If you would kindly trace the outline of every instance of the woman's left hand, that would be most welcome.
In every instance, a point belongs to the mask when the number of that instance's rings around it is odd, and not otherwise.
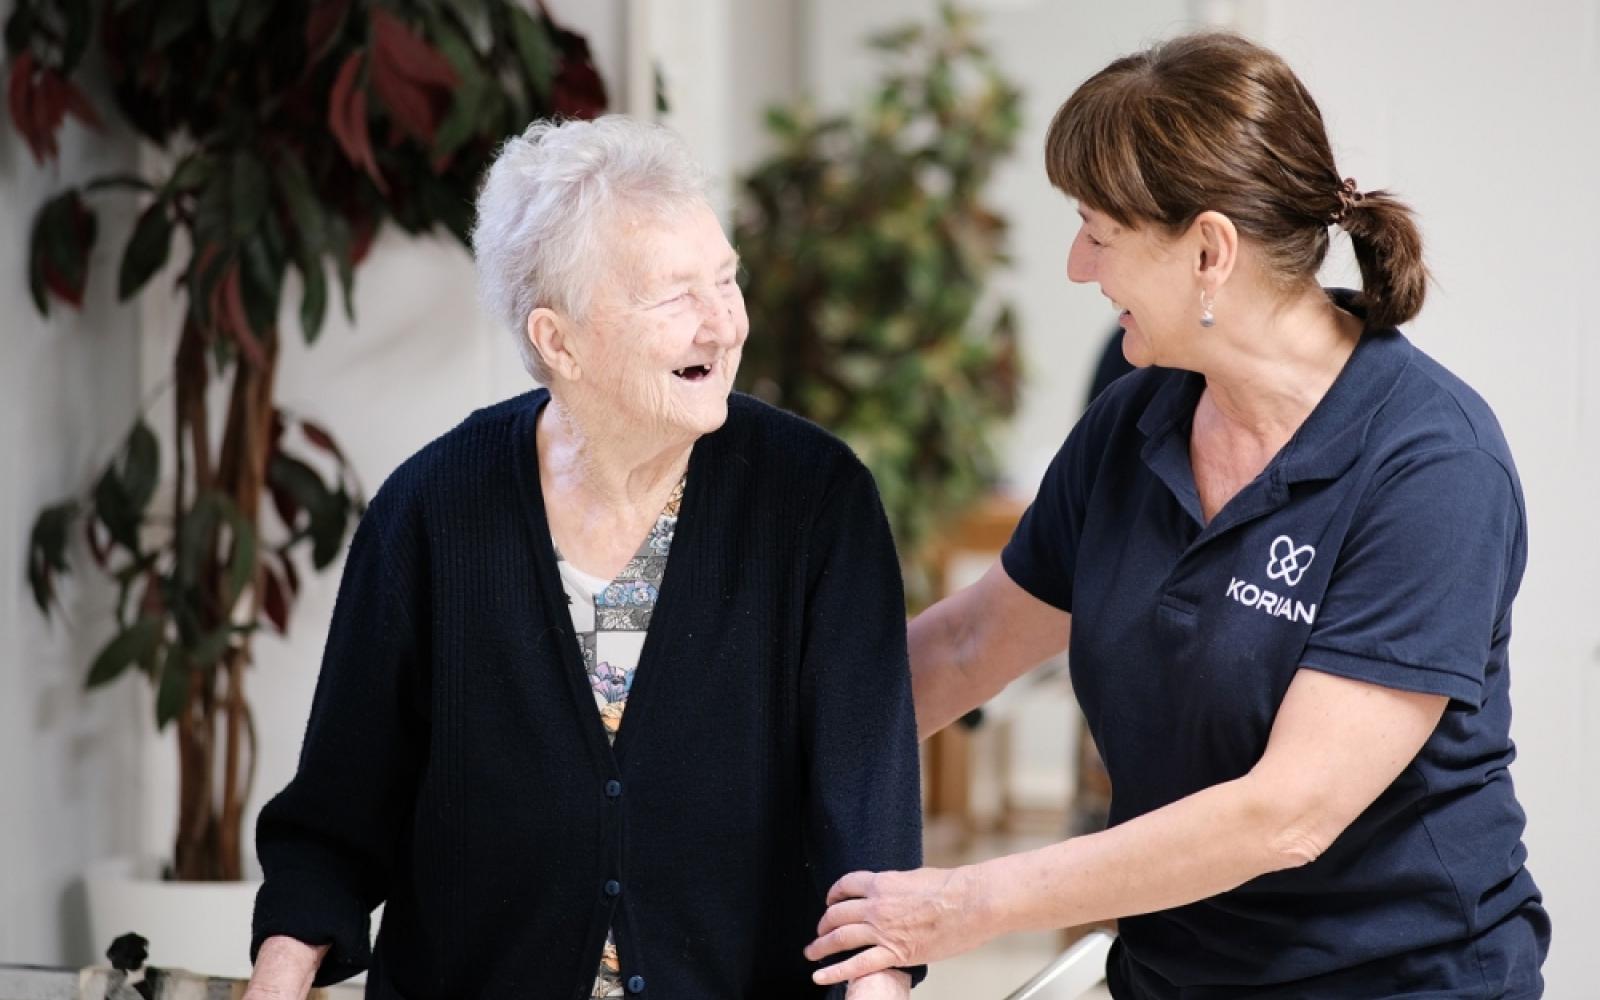
[[[815,961],[839,952],[864,948],[861,953],[817,971],[812,978],[820,985],[830,985],[886,969],[931,963],[970,950],[999,933],[983,910],[981,885],[973,868],[944,869],[924,868],[911,871],[855,872],[838,879],[827,896],[828,908],[818,926],[818,938],[805,949],[806,958]]]

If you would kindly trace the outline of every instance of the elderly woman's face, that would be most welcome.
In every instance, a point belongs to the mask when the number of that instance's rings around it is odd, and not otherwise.
[[[614,248],[612,262],[594,295],[579,390],[595,393],[610,410],[646,431],[682,431],[697,435],[716,430],[726,419],[727,401],[738,368],[749,325],[737,279],[737,257],[710,208],[700,205],[668,217],[625,216],[614,222],[607,246]]]

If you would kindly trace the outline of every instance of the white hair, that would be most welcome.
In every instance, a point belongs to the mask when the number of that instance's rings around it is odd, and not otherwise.
[[[621,115],[609,115],[590,121],[535,121],[522,135],[505,141],[490,168],[476,202],[477,220],[471,237],[481,300],[515,335],[525,367],[539,382],[549,381],[540,357],[526,335],[527,318],[534,309],[545,306],[581,320],[588,309],[597,274],[613,254],[600,244],[604,228],[621,205],[664,216],[706,200],[707,177],[681,138],[664,126],[637,121]]]

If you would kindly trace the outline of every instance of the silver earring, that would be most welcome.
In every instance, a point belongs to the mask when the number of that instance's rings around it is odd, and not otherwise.
[[[1204,328],[1212,328],[1215,324],[1215,318],[1213,310],[1213,302],[1202,291],[1201,296],[1202,311],[1200,318],[1200,325]]]

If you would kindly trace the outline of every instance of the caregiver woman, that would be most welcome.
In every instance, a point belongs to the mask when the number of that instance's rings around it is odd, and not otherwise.
[[[1115,997],[1539,997],[1550,926],[1520,843],[1525,817],[1512,792],[1507,642],[1526,555],[1524,502],[1508,447],[1487,404],[1395,329],[1420,310],[1426,277],[1411,212],[1385,192],[1365,192],[1337,171],[1317,105],[1279,57],[1233,35],[1184,37],[1114,62],[1084,83],[1058,111],[1046,141],[1047,172],[1083,217],[1067,261],[1070,280],[1095,283],[1120,311],[1132,373],[1104,392],[1068,437],[996,568],[914,620],[909,638],[920,733],[933,733],[1069,643],[1073,685],[1114,784],[1110,830],[961,869],[848,874],[834,885],[810,958],[863,946],[862,953],[816,974],[819,982],[953,956],[1002,933],[1122,918],[1107,972]],[[1348,232],[1362,275],[1362,292],[1325,291],[1314,281],[1335,224]]]

